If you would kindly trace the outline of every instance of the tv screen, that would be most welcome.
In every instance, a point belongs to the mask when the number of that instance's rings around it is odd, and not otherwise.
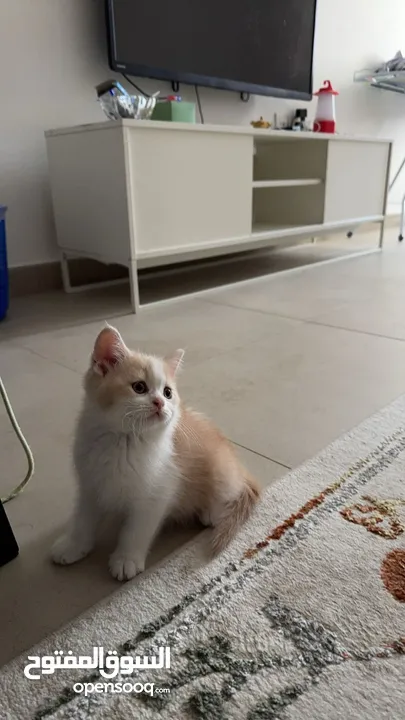
[[[107,18],[110,67],[114,70],[128,74],[190,84],[203,85],[236,91],[298,99],[310,99],[312,92],[312,67],[316,4],[316,0],[107,0]]]

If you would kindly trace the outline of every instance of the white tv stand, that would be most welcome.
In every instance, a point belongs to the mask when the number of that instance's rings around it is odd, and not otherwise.
[[[118,263],[129,268],[133,310],[139,309],[137,269],[261,248],[285,241],[350,229],[362,223],[377,222],[381,224],[380,248],[382,244],[392,142],[387,140],[237,127],[142,121],[120,120],[46,132],[53,204],[65,289],[71,290],[68,269],[68,257],[88,257],[107,263]]]

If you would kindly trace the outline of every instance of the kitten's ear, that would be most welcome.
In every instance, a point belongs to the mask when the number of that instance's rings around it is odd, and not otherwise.
[[[181,368],[183,359],[185,352],[183,349],[177,349],[174,354],[169,356],[165,357],[165,362],[173,376],[177,373],[180,368]]]
[[[96,340],[92,356],[92,362],[94,371],[103,376],[125,358],[129,351],[124,342],[118,330],[108,324],[99,334]]]

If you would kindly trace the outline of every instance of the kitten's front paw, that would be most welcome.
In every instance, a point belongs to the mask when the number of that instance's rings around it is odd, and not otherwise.
[[[120,581],[129,580],[133,578],[145,569],[145,562],[140,562],[138,558],[127,556],[118,553],[114,553],[110,556],[109,565],[110,572],[112,576]]]
[[[63,535],[57,539],[52,548],[51,555],[53,562],[64,565],[75,563],[85,557],[92,550],[91,546],[80,544],[68,535]]]

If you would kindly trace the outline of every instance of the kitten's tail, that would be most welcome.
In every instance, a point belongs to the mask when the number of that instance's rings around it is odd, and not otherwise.
[[[211,542],[212,555],[215,556],[227,547],[242,525],[245,523],[252,513],[255,506],[259,499],[260,491],[257,481],[252,477],[248,475],[245,478],[245,485],[240,495],[233,501],[227,504],[214,527]]]

